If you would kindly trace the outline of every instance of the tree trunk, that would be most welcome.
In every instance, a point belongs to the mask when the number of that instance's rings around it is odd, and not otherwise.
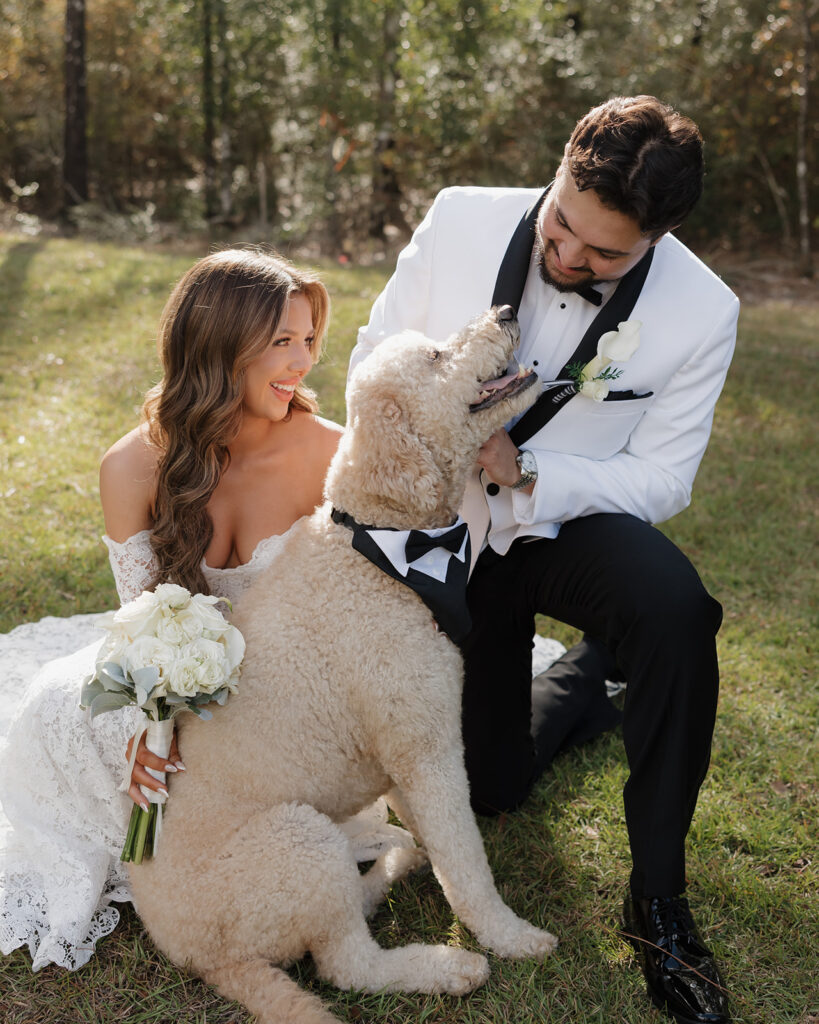
[[[796,151],[796,168],[798,203],[799,243],[799,274],[808,279],[813,277],[813,264],[811,246],[809,199],[808,150],[809,93],[813,53],[813,44],[808,0],[802,0],[799,6],[801,37],[801,60],[800,85],[798,97],[797,138]]]
[[[372,195],[369,232],[370,236],[381,240],[385,240],[385,229],[388,224],[399,227],[401,231],[408,234],[409,229],[400,206],[402,195],[396,171],[396,146],[393,131],[401,4],[388,0],[383,13],[382,32],[382,55],[379,64],[379,122],[377,126],[374,149]]]
[[[753,150],[761,166],[763,175],[767,184],[779,216],[782,229],[782,242],[785,252],[790,256],[793,250],[792,243],[791,227],[784,199],[786,191],[777,181],[772,167],[765,153],[760,146],[754,146]]]
[[[233,175],[230,99],[230,76],[231,72],[226,12],[226,0],[218,0],[217,15],[218,43],[221,60],[220,65],[219,111],[220,123],[219,174],[220,183],[219,190],[220,219],[226,222],[230,220],[233,210],[233,197],[232,193]]]
[[[216,215],[215,183],[216,177],[216,166],[214,150],[215,96],[213,72],[212,33],[212,0],[202,0],[202,54],[203,58],[202,71],[203,138],[205,219],[211,220]]]
[[[256,170],[259,205],[259,224],[262,228],[267,225],[268,219],[267,188],[267,178],[265,162],[263,158],[259,155],[256,162]]]
[[[759,140],[751,146],[752,151],[760,165],[765,182],[768,187],[780,220],[782,235],[782,244],[785,251],[790,255],[792,251],[792,238],[789,217],[785,201],[786,191],[777,181],[775,173]],[[740,127],[746,138],[754,139],[754,134],[748,129],[747,118],[742,116],[736,107],[732,105],[730,109],[735,121]]]
[[[326,109],[322,115],[321,122],[328,130],[328,138],[324,166],[324,189],[327,213],[325,228],[325,247],[332,256],[337,257],[344,249],[343,227],[338,190],[338,179],[337,160],[335,152],[336,142],[341,135],[344,127],[336,113],[330,109]],[[344,19],[343,0],[335,0],[327,5],[326,11],[329,23],[331,48],[331,68],[335,71],[340,66],[342,46],[342,30],[345,23]]]
[[[65,209],[88,200],[86,110],[85,16],[85,0],[66,0],[65,39],[65,119],[63,175]]]

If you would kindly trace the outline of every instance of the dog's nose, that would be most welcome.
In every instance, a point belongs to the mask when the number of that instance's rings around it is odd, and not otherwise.
[[[499,321],[507,321],[516,319],[516,314],[515,310],[512,306],[507,304],[498,308],[497,317]]]

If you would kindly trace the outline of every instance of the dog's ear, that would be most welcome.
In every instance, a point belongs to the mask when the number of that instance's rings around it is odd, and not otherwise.
[[[443,477],[423,439],[416,434],[404,410],[391,396],[371,397],[366,403],[358,403],[352,417],[349,435],[342,444],[344,469],[341,479],[333,473],[335,480],[328,480],[328,490],[332,490],[332,498],[348,510],[354,509],[367,522],[378,522],[380,510],[403,511],[419,516],[438,510],[445,489]]]

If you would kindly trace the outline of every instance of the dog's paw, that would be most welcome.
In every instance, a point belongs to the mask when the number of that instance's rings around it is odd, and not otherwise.
[[[442,947],[445,951],[445,962],[441,965],[443,969],[439,991],[443,994],[459,996],[465,995],[486,982],[490,974],[489,964],[485,956],[455,947]]]
[[[546,931],[538,928],[521,919],[517,919],[517,926],[488,944],[497,955],[508,958],[517,959],[532,958],[543,959],[554,952],[558,944],[558,938]]]
[[[398,847],[391,850],[385,855],[385,869],[391,883],[419,872],[428,867],[428,855],[422,847],[402,848]]]
[[[389,850],[378,858],[373,865],[361,878],[363,901],[363,910],[366,918],[370,916],[396,882],[422,870],[428,863],[426,851],[418,847],[407,848],[397,847]]]

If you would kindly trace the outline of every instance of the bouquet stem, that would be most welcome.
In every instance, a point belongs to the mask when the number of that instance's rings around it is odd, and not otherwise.
[[[139,816],[144,813],[140,807],[135,804],[132,808],[125,841],[120,857],[121,862],[131,862],[133,859],[134,843],[136,834],[139,824]]]
[[[153,849],[153,840],[155,829],[158,805],[151,803],[147,812],[135,804],[131,813],[127,834],[120,858],[121,862],[141,863],[144,856],[151,856]]]

